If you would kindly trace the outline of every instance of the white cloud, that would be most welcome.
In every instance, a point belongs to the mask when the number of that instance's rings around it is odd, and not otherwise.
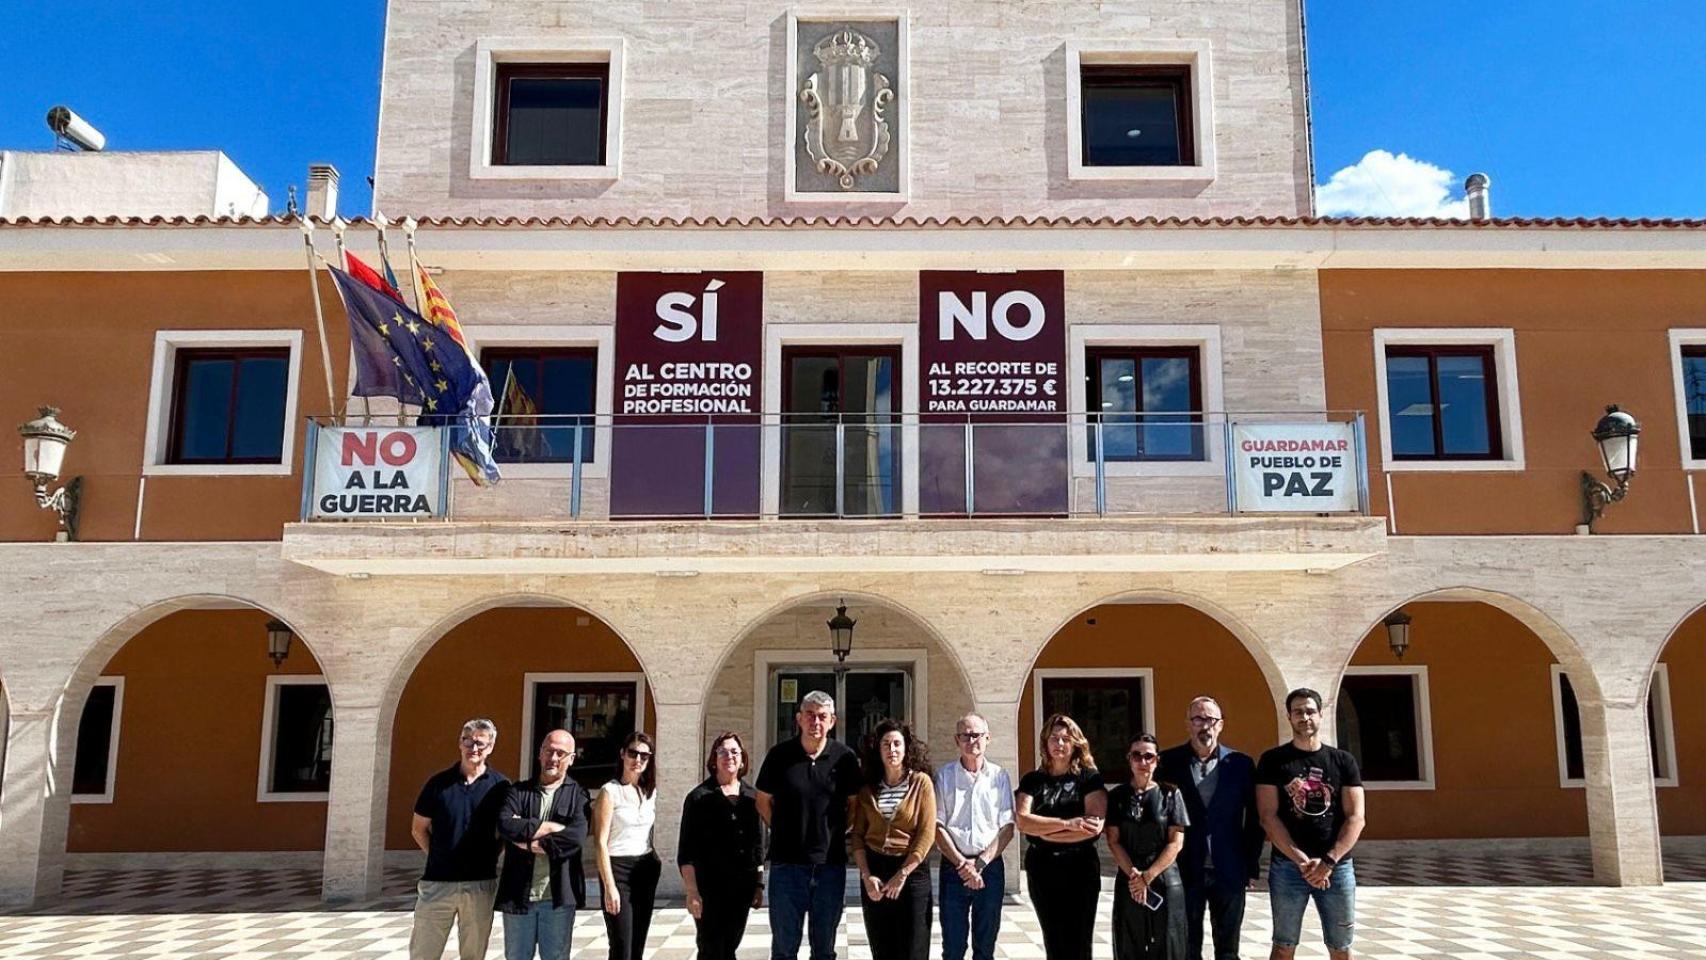
[[[1317,188],[1317,209],[1321,216],[1368,216],[1468,218],[1467,200],[1452,195],[1459,186],[1458,178],[1450,171],[1402,153],[1395,155],[1385,150],[1377,149],[1369,152],[1357,163],[1339,170]]]

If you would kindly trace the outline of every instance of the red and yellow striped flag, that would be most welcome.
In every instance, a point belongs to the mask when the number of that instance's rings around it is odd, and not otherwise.
[[[417,262],[416,267],[419,279],[425,316],[429,321],[443,329],[467,353],[472,357],[455,312],[424,267]]]

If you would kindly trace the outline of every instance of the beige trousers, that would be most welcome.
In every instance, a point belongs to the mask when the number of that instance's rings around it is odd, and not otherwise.
[[[414,911],[409,951],[410,960],[440,960],[453,924],[457,927],[459,957],[463,960],[484,960],[491,932],[497,880],[452,882],[422,880],[417,884],[418,898]]]

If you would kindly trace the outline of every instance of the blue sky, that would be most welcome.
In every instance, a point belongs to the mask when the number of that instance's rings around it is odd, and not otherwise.
[[[1698,0],[1433,0],[1309,0],[1309,17],[1317,180],[1325,185],[1322,204],[1352,212],[1450,213],[1457,209],[1464,175],[1479,169],[1492,175],[1495,213],[1510,216],[1706,216],[1706,47],[1706,3]],[[343,211],[366,212],[373,147],[384,5],[380,0],[210,3],[181,0],[0,0],[0,148],[47,149],[52,143],[42,118],[53,103],[69,104],[107,133],[111,149],[223,149],[283,207],[288,183],[303,184],[309,162],[331,161],[343,172]]]

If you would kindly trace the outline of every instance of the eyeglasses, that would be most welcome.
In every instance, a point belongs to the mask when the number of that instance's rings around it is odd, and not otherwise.
[[[1201,726],[1212,726],[1222,722],[1222,717],[1204,716],[1192,716],[1189,721],[1194,725]]]
[[[625,748],[622,753],[627,757],[642,763],[649,762],[653,754],[649,751],[634,750]]]
[[[717,748],[714,752],[716,757],[723,758],[737,758],[742,755],[742,751],[738,748]]]
[[[463,747],[472,751],[489,751],[493,746],[493,742],[489,741],[483,741],[475,738],[467,737],[464,737],[459,740]]]
[[[554,749],[548,749],[544,751],[545,756],[554,758],[558,757],[563,758],[571,762],[578,760],[583,752],[579,751],[566,751]]]
[[[957,741],[969,743],[984,739],[988,737],[987,732],[963,732],[954,734]]]
[[[1135,751],[1128,753],[1128,758],[1139,763],[1155,763],[1158,759],[1158,753],[1153,752]]]

